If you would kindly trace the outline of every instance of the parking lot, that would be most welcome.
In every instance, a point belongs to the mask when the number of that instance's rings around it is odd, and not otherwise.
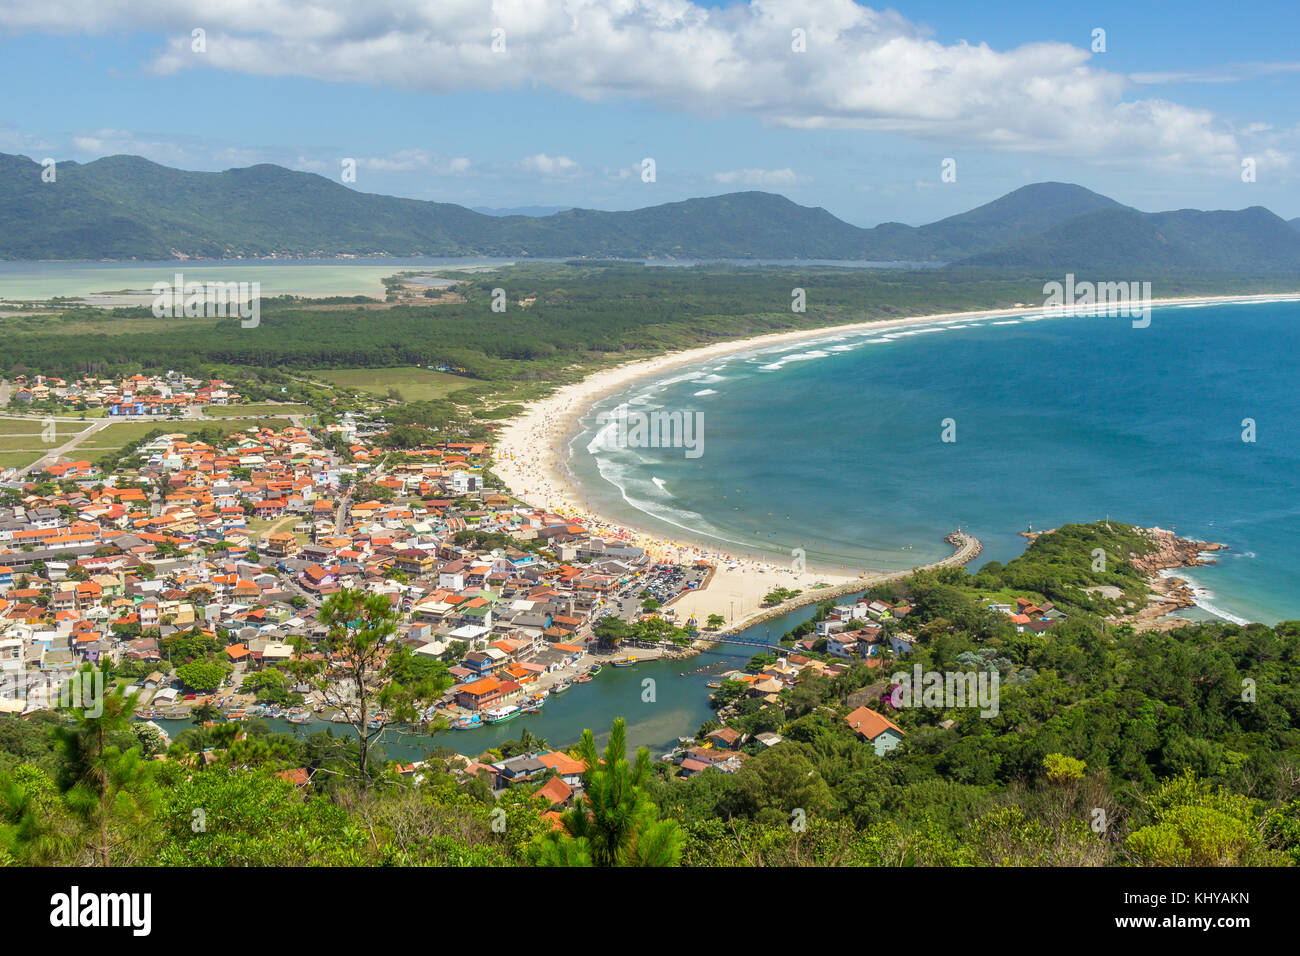
[[[635,620],[642,611],[642,603],[648,599],[654,599],[664,606],[684,592],[700,586],[707,575],[707,569],[685,568],[661,564],[647,569],[610,596],[605,605],[596,614],[596,620],[611,615],[616,615],[627,621]]]

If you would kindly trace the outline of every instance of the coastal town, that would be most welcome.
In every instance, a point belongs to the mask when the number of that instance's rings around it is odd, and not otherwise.
[[[442,702],[453,716],[502,720],[545,699],[540,694],[592,679],[591,628],[604,617],[673,619],[672,600],[706,580],[705,569],[654,565],[641,547],[598,538],[573,519],[521,504],[484,483],[486,444],[454,441],[387,456],[347,418],[312,431],[297,426],[235,430],[215,446],[166,429],[140,443],[128,460],[107,471],[85,458],[48,459],[24,478],[11,468],[4,477],[0,551],[0,650],[6,682],[0,708],[19,713],[50,705],[49,678],[109,660],[136,675],[142,714],[173,716],[220,694],[225,713],[298,717],[324,706],[308,692],[295,710],[258,702],[238,689],[250,673],[291,659],[295,643],[318,644],[325,633],[315,614],[332,593],[351,588],[386,596],[403,620],[395,641],[421,657],[445,662],[456,683]],[[153,402],[167,383],[137,378],[129,383],[21,383],[11,400],[26,405],[32,395],[85,399],[116,411],[124,403]],[[223,679],[213,687],[187,685],[173,671],[172,638],[193,633],[218,643]],[[223,382],[199,383],[178,376],[173,400],[237,401]],[[642,660],[665,653],[662,646],[645,646]],[[155,414],[135,407],[123,414]]]
[[[104,468],[86,458],[48,456],[22,475],[10,468],[0,485],[0,712],[23,716],[66,705],[67,686],[87,665],[109,672],[119,688],[135,695],[136,717],[168,737],[161,725],[278,720],[312,729],[335,723],[373,735],[400,717],[378,705],[361,713],[345,692],[346,655],[330,645],[331,627],[321,608],[345,590],[381,597],[396,623],[383,654],[435,665],[446,678],[416,716],[400,718],[427,734],[475,730],[539,713],[556,694],[579,694],[605,671],[667,657],[685,659],[726,641],[758,653],[745,668],[704,666],[716,719],[659,756],[683,780],[708,769],[735,774],[755,753],[778,745],[792,692],[809,681],[836,682],[855,668],[873,679],[849,698],[844,724],[879,756],[899,746],[907,732],[889,716],[891,687],[882,668],[910,657],[918,642],[908,603],[869,596],[868,587],[899,579],[900,574],[822,579],[803,592],[771,566],[767,594],[737,627],[723,609],[735,595],[709,588],[737,563],[728,555],[671,543],[603,521],[566,502],[554,509],[502,485],[491,470],[494,459],[513,477],[524,466],[518,442],[456,441],[394,449],[381,416],[345,414],[325,425],[233,428],[219,441],[202,440],[165,422]],[[239,391],[228,382],[171,375],[67,382],[33,377],[11,394],[11,410],[35,401],[104,409],[106,415],[151,416],[215,402],[239,406]],[[536,748],[520,753],[452,758],[454,771],[500,792],[541,779],[556,816],[582,788],[583,763],[566,752]],[[986,607],[1020,633],[1042,634],[1066,616],[1051,603],[1020,597]],[[809,603],[820,604],[816,614],[778,644],[735,639],[747,627]],[[948,537],[955,554],[934,567],[964,564],[979,553],[979,541],[958,531]],[[426,761],[397,762],[398,773],[419,779]],[[302,768],[284,771],[296,783]]]

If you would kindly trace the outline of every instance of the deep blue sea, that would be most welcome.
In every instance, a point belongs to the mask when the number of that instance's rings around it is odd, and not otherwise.
[[[943,536],[958,526],[975,533],[986,547],[978,562],[1011,559],[1026,546],[1018,532],[1107,517],[1228,544],[1214,565],[1179,573],[1199,588],[1203,611],[1236,620],[1300,619],[1300,503],[1295,492],[1300,468],[1300,302],[1157,307],[1147,328],[1135,328],[1128,318],[1096,316],[982,320],[920,326],[894,333],[836,333],[777,349],[743,352],[641,382],[598,405],[570,446],[570,467],[589,505],[629,524],[788,564],[794,548],[803,548],[809,566],[857,571],[911,567],[947,554]],[[632,410],[701,412],[702,454],[688,459],[682,449],[621,448],[595,415],[622,402]],[[1242,441],[1246,418],[1254,421],[1254,441]]]

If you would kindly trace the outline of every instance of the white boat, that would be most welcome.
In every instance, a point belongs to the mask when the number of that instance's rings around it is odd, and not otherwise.
[[[504,707],[493,708],[488,710],[484,713],[483,718],[488,724],[494,724],[508,721],[518,716],[522,712],[520,707],[513,705],[502,706]]]

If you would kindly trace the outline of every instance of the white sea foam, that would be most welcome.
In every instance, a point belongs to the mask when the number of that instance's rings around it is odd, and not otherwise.
[[[1205,611],[1223,620],[1243,626],[1251,623],[1248,619],[1241,617],[1226,610],[1214,602],[1217,598],[1214,592],[1198,582],[1188,574],[1186,568],[1172,568],[1159,573],[1164,577],[1178,577],[1185,581],[1190,588],[1195,605]]]
[[[704,389],[699,391],[694,392],[693,395],[697,397],[703,396],[707,396],[717,394],[717,391],[713,389]]]

